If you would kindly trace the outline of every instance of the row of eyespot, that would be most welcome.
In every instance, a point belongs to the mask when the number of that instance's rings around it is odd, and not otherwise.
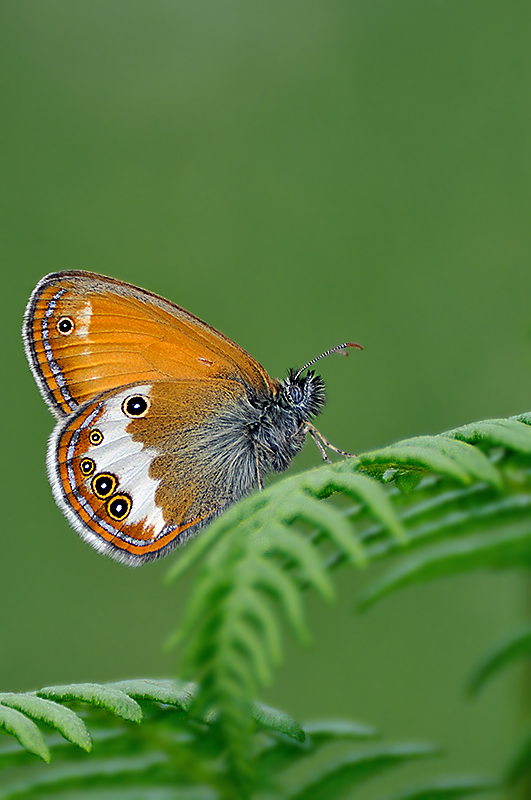
[[[107,500],[105,507],[110,518],[116,521],[122,521],[129,515],[132,505],[132,501],[130,497],[123,493],[114,494],[119,482],[116,476],[110,473],[100,473],[95,475],[91,482],[91,486],[92,490],[98,499]],[[89,458],[83,458],[80,463],[80,470],[85,477],[89,477],[95,470],[96,466],[94,461]]]

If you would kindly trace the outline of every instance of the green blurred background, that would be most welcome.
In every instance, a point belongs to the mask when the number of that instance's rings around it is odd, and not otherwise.
[[[340,447],[358,452],[418,433],[434,433],[471,420],[512,414],[531,408],[530,187],[531,3],[482,0],[309,0],[293,2],[182,0],[5,0],[0,6],[0,51],[2,94],[1,199],[5,374],[3,385],[12,413],[4,415],[5,523],[0,571],[1,632],[0,689],[28,689],[52,683],[173,674],[177,657],[160,649],[188,596],[189,584],[163,587],[168,560],[131,571],[96,554],[73,533],[53,503],[44,470],[45,442],[53,424],[24,360],[19,332],[25,302],[38,278],[50,271],[76,268],[98,271],[157,291],[214,325],[251,352],[275,377],[345,339],[363,342],[365,351],[321,363],[330,400],[318,427]],[[474,703],[463,702],[462,687],[470,667],[492,639],[527,616],[525,588],[514,575],[477,575],[409,590],[361,617],[353,613],[354,597],[377,573],[340,575],[341,602],[330,609],[311,599],[308,608],[316,644],[308,652],[288,643],[286,663],[263,698],[302,718],[347,715],[376,724],[390,738],[428,739],[448,746],[448,758],[427,771],[496,770],[507,757],[521,721],[519,678],[507,674]],[[293,466],[298,471],[320,461],[311,442]]]

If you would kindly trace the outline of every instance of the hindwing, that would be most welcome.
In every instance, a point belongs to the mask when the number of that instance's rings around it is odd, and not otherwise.
[[[76,530],[96,549],[130,565],[136,565],[165,554],[168,550],[185,541],[228,505],[252,489],[257,483],[256,463],[246,430],[248,419],[257,413],[250,403],[243,387],[238,381],[220,379],[216,381],[182,380],[135,383],[104,394],[83,404],[57,425],[50,439],[47,460],[50,480],[56,501]]]

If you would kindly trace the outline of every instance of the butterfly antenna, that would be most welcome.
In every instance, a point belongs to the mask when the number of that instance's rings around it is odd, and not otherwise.
[[[344,343],[326,351],[317,357],[310,361],[298,371],[294,377],[295,380],[309,367],[315,363],[319,360],[331,354],[336,352],[340,352],[347,357],[348,353],[347,348],[356,348],[362,350],[364,349],[360,344],[354,343]]]

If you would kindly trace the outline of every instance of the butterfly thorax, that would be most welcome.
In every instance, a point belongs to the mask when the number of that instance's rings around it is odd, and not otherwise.
[[[274,382],[276,391],[266,397],[254,398],[251,402],[257,413],[247,426],[249,452],[254,454],[260,477],[269,472],[279,472],[286,469],[295,455],[302,449],[306,435],[306,424],[313,417],[320,413],[325,403],[325,389],[323,379],[312,371],[303,377],[297,375],[296,370],[290,370],[287,377],[282,381]]]
[[[321,411],[325,401],[324,384],[321,378],[311,373],[302,378],[297,376],[295,371],[291,371],[284,381],[271,381],[267,391],[254,392],[254,387],[241,385],[238,400],[234,387],[233,401],[213,410],[202,425],[187,433],[183,443],[177,435],[169,447],[173,452],[173,463],[178,464],[180,471],[187,473],[193,470],[202,476],[202,485],[210,503],[217,505],[219,510],[253,490],[270,472],[280,472],[286,469],[304,444],[309,420]]]

